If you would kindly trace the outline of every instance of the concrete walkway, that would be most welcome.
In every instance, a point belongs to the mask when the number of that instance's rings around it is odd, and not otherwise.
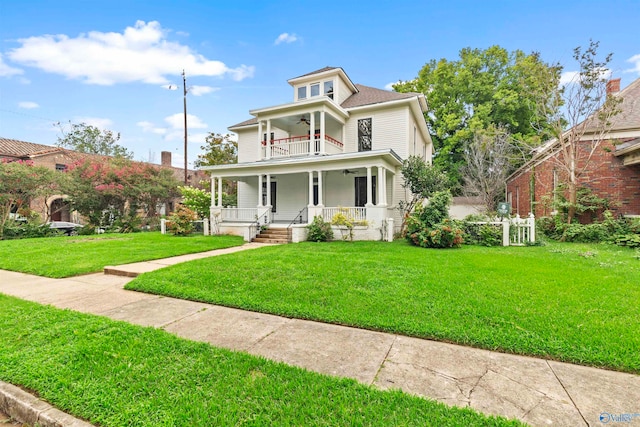
[[[187,339],[206,342],[219,347],[243,351],[329,375],[352,378],[382,389],[397,388],[413,394],[437,400],[450,405],[467,406],[485,413],[519,419],[534,426],[596,426],[608,420],[615,425],[618,416],[630,419],[624,425],[640,426],[640,376],[490,351],[390,334],[256,313],[206,304],[127,291],[122,288],[134,275],[192,259],[262,246],[256,243],[241,247],[157,261],[108,268],[109,274],[94,274],[64,279],[51,279],[0,270],[0,292],[36,302],[104,316],[140,325],[157,327]]]

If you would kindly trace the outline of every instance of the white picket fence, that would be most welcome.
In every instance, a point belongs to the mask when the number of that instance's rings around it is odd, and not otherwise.
[[[501,221],[485,222],[472,222],[472,224],[484,225],[486,224],[498,227],[502,226],[502,242],[503,246],[523,246],[527,244],[535,243],[536,239],[535,224],[535,218],[532,212],[528,217],[522,218],[518,215],[512,218],[506,218]]]

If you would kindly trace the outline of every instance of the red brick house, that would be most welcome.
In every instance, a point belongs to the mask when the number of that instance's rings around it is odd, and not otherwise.
[[[596,149],[580,179],[579,186],[588,188],[597,196],[608,200],[611,204],[611,209],[615,215],[632,216],[640,215],[640,79],[636,80],[620,92],[620,78],[607,82],[607,94],[617,96],[623,100],[619,106],[620,112],[613,118],[612,126],[601,145]],[[521,167],[507,179],[507,200],[511,205],[513,214],[527,215],[532,211],[537,217],[552,215],[551,202],[554,196],[554,191],[565,179],[562,171],[554,160],[558,154],[553,140],[541,147],[531,160]],[[590,138],[595,133],[587,131],[582,139],[584,143],[578,150],[588,150],[590,146]],[[577,166],[583,167],[585,162]]]
[[[107,156],[81,153],[55,146],[51,146],[0,137],[0,161],[30,161],[37,166],[43,166],[61,172],[66,170],[68,166],[79,160],[89,157],[102,159]],[[77,213],[70,211],[65,195],[53,195],[46,200],[40,199],[32,200],[29,207],[38,213],[47,221],[68,221],[78,223],[84,223]],[[161,166],[171,168],[178,182],[184,180],[184,168],[171,167],[171,152],[162,151],[161,156]],[[191,185],[200,187],[199,182],[209,180],[208,175],[201,171],[188,170],[188,178]],[[173,210],[173,200],[168,207],[168,211]]]

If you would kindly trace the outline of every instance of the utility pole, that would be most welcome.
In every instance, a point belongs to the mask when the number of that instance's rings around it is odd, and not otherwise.
[[[183,98],[184,114],[184,181],[185,187],[188,183],[188,171],[187,148],[187,95],[186,78],[186,74],[183,68],[182,78],[183,76],[183,94],[184,100]]]

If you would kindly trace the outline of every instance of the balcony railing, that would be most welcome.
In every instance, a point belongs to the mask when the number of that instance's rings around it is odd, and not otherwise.
[[[366,221],[366,207],[324,207],[322,210],[322,215],[325,221],[332,221],[335,215],[340,213],[346,216],[350,220],[356,223]]]
[[[270,140],[268,145],[266,141],[262,141],[262,158],[266,158],[268,153],[270,158],[290,157],[299,156],[303,156],[322,153],[320,134],[315,134],[313,140],[309,135],[295,136]],[[343,152],[343,143],[325,134],[325,153],[330,154],[337,154]]]

